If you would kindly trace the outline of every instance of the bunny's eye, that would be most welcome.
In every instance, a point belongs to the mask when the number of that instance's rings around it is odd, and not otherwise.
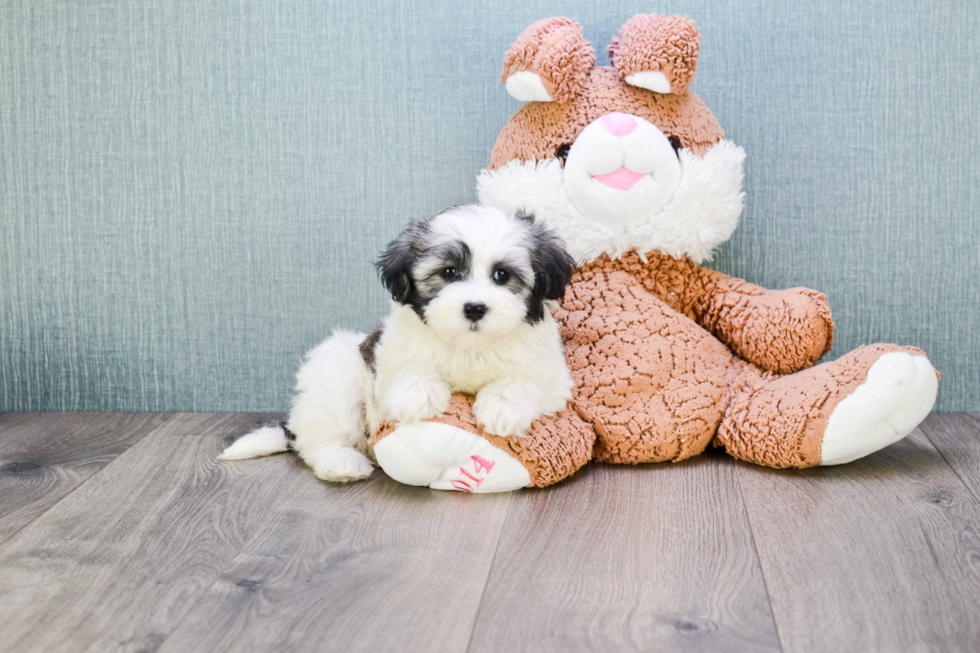
[[[675,152],[676,155],[682,147],[681,141],[678,137],[674,136],[668,136],[668,140]]]
[[[571,148],[571,144],[563,144],[557,149],[556,154],[556,158],[560,160],[563,166],[568,156],[569,152]]]

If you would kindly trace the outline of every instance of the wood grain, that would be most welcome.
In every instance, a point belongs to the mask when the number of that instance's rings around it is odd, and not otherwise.
[[[83,483],[168,418],[167,414],[155,413],[6,413],[0,416],[0,543],[5,541]]]
[[[862,460],[838,467],[780,471],[738,464],[739,477],[784,651],[980,651],[980,621],[976,617],[980,594],[980,506],[931,443],[918,430],[904,440]]]
[[[923,423],[920,428],[975,497],[980,501],[980,414],[952,413],[933,413]]]
[[[732,460],[713,453],[680,464],[636,467],[593,465],[561,485],[542,491],[523,491],[514,497],[494,563],[469,651],[775,651],[779,647],[766,593],[738,489]]]
[[[304,475],[247,548],[225,570],[179,628],[160,648],[160,652],[182,653],[190,651],[393,651],[462,652],[466,648],[512,494],[468,495],[402,486],[377,471],[370,481],[341,487],[326,487],[310,474]]]
[[[0,651],[152,651],[173,630],[219,573],[255,533],[302,471],[293,458],[284,456],[233,464],[215,460],[225,437],[239,434],[256,421],[256,415],[176,415],[113,461],[83,485],[0,547]]]
[[[11,519],[28,522],[0,546],[0,651],[323,651],[696,651],[980,650],[980,502],[977,493],[979,417],[933,414],[913,436],[864,460],[837,468],[779,471],[744,465],[716,452],[676,465],[629,467],[594,465],[554,488],[491,496],[472,496],[400,486],[377,471],[369,482],[340,486],[321,483],[291,455],[225,464],[214,459],[227,440],[272,417],[251,415],[6,414],[0,417],[0,533]]]

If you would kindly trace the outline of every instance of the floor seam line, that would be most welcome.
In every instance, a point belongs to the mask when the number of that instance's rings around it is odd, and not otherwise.
[[[947,466],[966,489],[968,494],[973,497],[975,502],[980,503],[980,497],[966,480],[962,477],[960,473],[950,462],[946,455],[929,434],[924,422],[918,428],[925,438],[933,447]],[[969,415],[967,412],[962,414]]]
[[[160,643],[158,648],[162,648],[170,638],[179,631],[183,623],[192,615],[199,604],[206,599],[209,591],[221,579],[224,574],[258,537],[265,525],[277,515],[276,509],[284,502],[296,485],[302,481],[302,474],[309,470],[303,469],[286,490],[280,493],[278,498],[269,508],[267,516],[258,524],[250,537],[245,541],[241,547],[215,575],[213,579],[203,589],[201,593],[184,616],[179,619],[172,629]],[[296,455],[291,452],[283,452],[289,455]],[[226,415],[233,415],[241,413],[226,413]],[[236,643],[241,636],[235,638]],[[224,464],[220,460],[218,464]]]
[[[476,626],[479,620],[479,616],[482,611],[483,605],[490,579],[492,575],[503,536],[503,532],[514,504],[513,490],[509,498],[507,508],[502,521],[500,529],[484,584],[473,620],[470,635],[463,653],[468,653],[472,647]]]
[[[93,479],[100,475],[125,453],[170,421],[173,417],[173,413],[161,413],[166,415],[166,419],[159,425],[149,430],[120,452],[110,461],[103,467],[84,480],[61,497],[51,505],[22,526],[2,539],[0,542],[0,552],[18,535],[31,525],[80,489],[85,486]]]
[[[787,650],[783,640],[775,614],[775,610],[772,595],[769,589],[763,562],[756,542],[752,520],[741,483],[739,463],[732,459],[731,463],[735,473],[736,483],[741,501],[744,514],[749,527],[749,535],[759,568],[764,588],[770,608],[770,614],[780,650],[785,653]]]

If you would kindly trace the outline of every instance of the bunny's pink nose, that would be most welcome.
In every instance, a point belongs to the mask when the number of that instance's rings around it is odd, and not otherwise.
[[[635,119],[631,116],[620,112],[614,112],[603,116],[602,121],[603,127],[611,134],[618,137],[627,135],[636,129],[637,124]]]

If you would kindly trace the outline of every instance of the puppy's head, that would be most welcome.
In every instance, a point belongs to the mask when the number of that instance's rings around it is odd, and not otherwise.
[[[385,250],[378,263],[381,280],[396,302],[411,307],[422,321],[447,341],[466,348],[476,348],[509,335],[525,323],[533,324],[543,319],[547,309],[546,302],[561,299],[573,271],[573,262],[559,239],[527,214],[508,215],[497,209],[470,205],[451,208],[429,219],[413,223]]]

